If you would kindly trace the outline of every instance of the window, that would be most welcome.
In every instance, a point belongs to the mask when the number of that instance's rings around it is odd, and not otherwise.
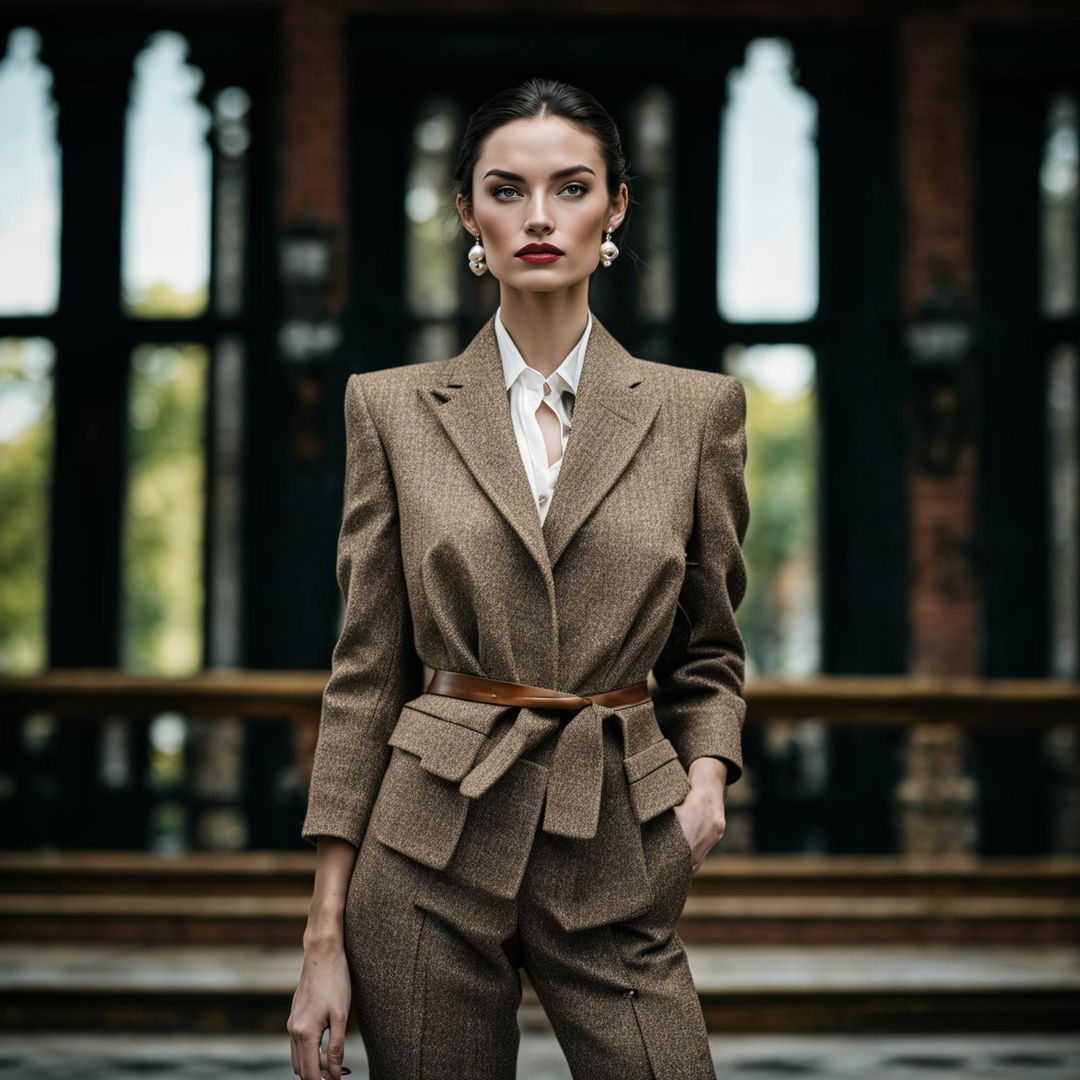
[[[789,43],[776,39],[757,39],[747,46],[745,64],[728,77],[728,99],[721,125],[717,299],[720,312],[731,321],[796,321],[810,318],[817,310],[818,254],[816,119],[816,102],[792,81],[793,53]]]
[[[203,75],[183,62],[188,46],[182,35],[171,32],[156,33],[138,57],[127,121],[124,190],[122,284],[124,306],[128,314],[139,316],[192,316],[206,309],[209,275],[211,152],[205,137],[211,121],[208,110],[195,99]]]
[[[0,336],[0,504],[5,508],[0,520],[0,671],[29,674],[46,666],[46,624],[49,506],[54,444],[53,410],[54,346],[46,337]],[[0,252],[0,314],[14,316],[49,315],[56,310],[59,289],[60,155],[56,132],[56,107],[50,95],[52,75],[39,61],[40,36],[34,29],[24,27],[11,30],[0,66]]]

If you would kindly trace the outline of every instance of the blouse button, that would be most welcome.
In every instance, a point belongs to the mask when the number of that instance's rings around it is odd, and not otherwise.
[[[546,380],[543,384],[543,392],[545,396],[549,395],[551,391],[550,386]]]
[[[539,503],[542,504],[546,503],[548,499],[548,494],[541,494],[538,499]]]

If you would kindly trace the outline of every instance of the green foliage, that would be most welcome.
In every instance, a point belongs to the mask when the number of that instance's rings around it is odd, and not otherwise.
[[[748,453],[746,477],[752,517],[743,549],[748,569],[748,591],[738,616],[747,647],[749,674],[791,675],[811,673],[818,661],[813,641],[818,632],[817,589],[817,449],[816,398],[811,388],[794,395],[778,395],[761,382],[739,373],[747,392],[748,411],[747,426]]]
[[[205,485],[203,424],[206,412],[207,357],[202,346],[191,345],[176,347],[141,346],[134,354],[129,412],[127,497],[123,528],[123,668],[168,675],[189,674],[201,668],[204,595],[203,554]]]
[[[179,676],[200,669],[203,651],[205,492],[205,425],[207,408],[208,357],[202,345],[142,345],[133,353],[129,416],[126,502],[122,522],[121,666],[133,670]],[[0,422],[4,423],[0,454],[0,641],[0,671],[26,673],[42,670],[47,664],[46,629],[49,522],[54,438],[51,364],[42,361],[47,348],[40,341],[0,340]],[[184,296],[164,284],[147,289],[134,313],[140,316],[193,314],[205,307],[205,288]]]
[[[0,403],[6,410],[17,400],[24,403],[39,402],[35,417],[8,434],[0,445],[0,506],[5,507],[0,519],[0,670],[10,673],[33,673],[45,665],[45,599],[48,549],[47,544],[53,420],[53,410],[46,379],[24,362],[24,343],[9,338],[0,342]]]

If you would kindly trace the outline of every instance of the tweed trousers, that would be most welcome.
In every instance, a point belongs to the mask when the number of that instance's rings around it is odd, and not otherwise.
[[[551,1023],[575,1080],[715,1080],[702,1011],[675,923],[685,901],[691,878],[691,851],[673,808],[640,825],[652,902],[632,919],[567,932],[546,902],[566,882],[569,863],[585,869],[605,859],[594,841],[562,837],[538,831],[517,896],[504,900],[463,881],[452,870],[434,870],[382,843],[370,829],[360,847],[346,899],[345,936],[356,1014],[367,1051],[371,1080],[514,1080],[520,1036],[517,1019],[524,969]],[[604,738],[603,816],[636,824],[627,794],[620,740],[609,733]],[[487,795],[495,813],[513,812],[515,789],[527,787],[531,772],[543,766],[553,750],[550,740],[523,756]]]

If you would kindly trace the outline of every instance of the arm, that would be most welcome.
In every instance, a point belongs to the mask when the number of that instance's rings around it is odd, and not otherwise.
[[[747,449],[745,389],[736,377],[722,377],[711,403],[702,436],[695,502],[695,523],[687,545],[687,567],[675,624],[654,671],[658,686],[656,706],[658,719],[694,784],[696,776],[704,774],[733,784],[742,774],[741,734],[747,706],[742,696],[746,649],[734,615],[746,592],[747,574],[741,548],[749,522],[750,511],[744,479]],[[720,759],[693,766],[699,758]]]
[[[314,890],[303,940],[303,965],[287,1025],[290,1036],[292,1067],[296,1076],[310,1078],[328,1076],[333,1080],[340,1080],[352,1071],[343,1065],[345,1033],[351,1002],[352,991],[343,938],[343,909],[357,850],[343,838],[327,837],[318,842]],[[331,1032],[326,1051],[319,1049],[327,1027]]]
[[[403,702],[419,693],[424,669],[413,648],[412,631],[401,552],[396,491],[386,455],[364,396],[361,375],[350,376],[345,393],[346,458],[343,514],[338,543],[337,579],[345,604],[343,623],[332,657],[332,670],[323,694],[318,737],[302,837],[317,846],[318,836],[336,836],[359,848],[390,752],[387,742]]]
[[[346,456],[343,515],[339,536],[336,575],[345,604],[343,625],[333,653],[331,674],[323,693],[319,732],[302,836],[317,848],[314,888],[303,939],[304,963],[288,1023],[294,1074],[309,1079],[325,1075],[337,1080],[351,1071],[343,1066],[345,1028],[350,1009],[351,987],[344,945],[343,911],[355,860],[390,753],[387,741],[403,702],[418,693],[424,669],[412,646],[412,631],[401,554],[396,493],[385,452],[365,400],[360,377],[350,376],[345,393]],[[319,1050],[323,1034],[330,1027],[327,1051]]]

